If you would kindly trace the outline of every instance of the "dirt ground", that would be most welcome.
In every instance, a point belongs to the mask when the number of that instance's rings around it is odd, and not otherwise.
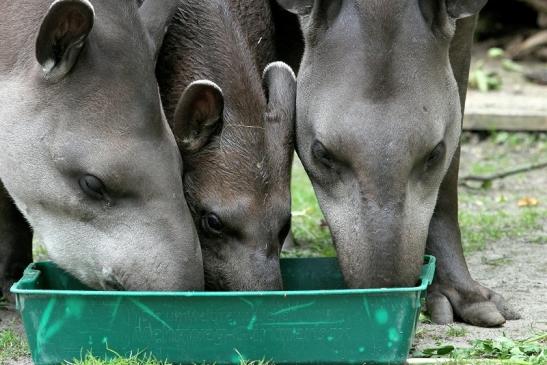
[[[449,344],[460,347],[468,346],[473,339],[488,339],[504,336],[514,339],[528,338],[542,331],[547,331],[547,244],[540,245],[532,244],[523,239],[516,241],[502,240],[482,251],[474,253],[468,256],[468,264],[474,278],[486,286],[503,295],[511,306],[516,309],[522,317],[520,320],[508,321],[500,328],[481,328],[459,323],[455,324],[465,330],[460,338],[450,334],[448,326],[441,326],[430,324],[420,324],[421,330],[415,342],[418,350],[445,344]],[[511,257],[511,262],[504,265],[494,266],[487,263],[502,258]]]
[[[12,329],[23,338],[25,336],[24,333],[23,327],[21,323],[20,318],[18,314],[15,310],[4,309],[0,309],[0,332],[6,329]],[[20,359],[6,360],[8,361],[2,364],[0,359],[0,365],[32,365],[33,363],[30,357],[18,358]]]
[[[489,329],[470,326],[459,323],[455,325],[464,328],[462,337],[455,337],[449,326],[438,326],[430,324],[420,324],[423,329],[416,339],[417,348],[421,349],[442,344],[451,344],[457,346],[466,346],[474,339],[485,339],[505,336],[515,339],[527,338],[547,329],[547,218],[544,207],[547,203],[547,169],[542,169],[496,181],[490,189],[471,192],[465,188],[460,189],[460,195],[472,195],[464,203],[460,202],[460,209],[473,209],[473,205],[482,205],[484,200],[498,200],[501,196],[506,202],[503,207],[510,210],[530,209],[519,207],[517,201],[523,197],[533,197],[539,200],[538,207],[542,205],[539,217],[538,228],[532,232],[527,232],[515,239],[514,234],[511,238],[504,237],[494,242],[489,242],[484,249],[467,254],[467,260],[472,276],[481,283],[503,295],[511,306],[521,314],[521,319],[507,322],[502,327]],[[475,135],[470,142],[463,145],[461,175],[464,176],[481,167],[485,168],[485,164],[490,160],[499,165],[499,170],[511,169],[547,158],[545,146],[539,146],[540,142],[517,143],[498,145],[489,141],[479,143]],[[511,159],[503,161],[509,154]]]

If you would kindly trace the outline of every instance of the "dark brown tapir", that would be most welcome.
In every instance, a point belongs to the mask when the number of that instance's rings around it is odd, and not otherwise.
[[[414,286],[418,278],[424,252],[436,256],[438,264],[435,280],[428,293],[427,306],[434,322],[447,324],[457,318],[478,326],[496,326],[518,316],[507,307],[502,297],[472,279],[463,256],[458,217],[457,185],[462,115],[465,103],[472,39],[477,14],[487,0],[277,0],[280,5],[298,16],[305,43],[305,47],[298,74],[296,138],[297,152],[309,175],[332,234],[345,280],[350,287]],[[289,24],[285,18],[275,26],[283,28]],[[276,43],[282,47],[288,43],[281,40]]]
[[[273,31],[268,1],[184,0],[170,26],[158,58],[157,75],[166,116],[173,128],[184,160],[184,183],[186,196],[198,231],[203,253],[206,288],[213,290],[265,290],[280,289],[282,285],[279,263],[281,247],[290,229],[290,174],[293,152],[293,141],[296,93],[295,75],[288,66],[279,62],[270,63],[274,58]]]
[[[182,161],[173,135],[163,114],[154,70],[156,55],[168,22],[178,3],[173,1],[146,0],[142,6],[138,0],[33,0],[33,1],[0,1],[0,290],[7,295],[10,284],[20,276],[24,267],[31,261],[32,230],[56,263],[89,286],[100,289],[177,290],[203,288],[202,258],[197,235],[182,189]]]

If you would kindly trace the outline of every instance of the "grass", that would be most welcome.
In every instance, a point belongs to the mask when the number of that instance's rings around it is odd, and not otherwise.
[[[480,205],[474,209],[460,209],[459,218],[462,234],[462,239],[465,252],[468,253],[484,249],[486,245],[504,238],[515,240],[515,239],[524,238],[528,241],[534,241],[534,243],[543,244],[547,243],[547,236],[541,234],[543,225],[547,216],[547,209],[543,207],[530,207],[518,209],[512,209],[506,205],[493,202],[487,198],[481,198]]]
[[[486,134],[482,143],[488,145],[489,154],[482,156],[470,164],[469,173],[473,175],[487,175],[513,169],[516,167],[515,163],[519,166],[544,162],[547,154],[547,133],[519,133],[499,132],[493,131]],[[462,140],[470,141],[477,135],[463,133]],[[526,157],[523,161],[515,161],[515,156],[523,152]]]
[[[285,256],[295,257],[296,256],[336,256],[330,233],[323,216],[314,193],[311,183],[302,165],[296,157],[293,167],[291,184],[292,198],[292,231],[295,243],[295,248],[284,253]]]
[[[22,337],[10,329],[0,331],[0,364],[3,364],[6,360],[11,359],[17,359],[29,355],[28,347],[25,341],[21,338]]]
[[[495,242],[503,238],[514,240],[523,239],[527,242],[542,244],[547,243],[547,236],[543,229],[547,216],[547,191],[536,186],[526,180],[529,175],[521,174],[496,182],[496,186],[480,189],[459,188],[459,203],[460,207],[459,218],[461,226],[465,252],[481,250],[489,243]],[[469,172],[461,174],[483,175],[482,176],[509,170],[535,163],[544,162],[547,155],[547,133],[522,133],[492,132],[483,136],[482,142],[477,142],[477,135],[464,134],[464,139],[471,143],[467,150],[472,153],[468,166],[462,165]],[[519,200],[526,198],[531,194],[533,199],[540,202],[537,206],[518,208]]]
[[[534,148],[539,150],[537,151],[543,151],[547,150],[547,133],[542,132],[538,133],[530,133],[520,132],[520,133],[501,131],[491,131],[488,137],[489,141],[499,145],[504,145],[513,149],[525,149]],[[541,157],[541,155],[537,155],[537,157]]]
[[[530,338],[521,340],[515,340],[504,337],[495,339],[479,340],[474,340],[469,348],[457,348],[452,345],[444,345],[415,352],[412,357],[441,358],[448,358],[453,360],[452,364],[471,364],[480,363],[484,360],[496,360],[496,364],[541,365],[547,363],[547,331]],[[160,361],[148,355],[138,354],[123,358],[114,352],[116,356],[109,360],[103,360],[88,354],[80,360],[67,363],[71,365],[171,365],[170,363]],[[451,337],[462,337],[466,335],[466,330],[458,326],[448,326],[447,335]],[[274,365],[273,362],[263,360],[255,361],[240,360],[240,365]],[[207,364],[195,364],[199,365],[209,365]]]
[[[41,261],[46,260],[48,259],[48,255],[47,250],[42,244],[37,244],[36,240],[34,240],[33,243],[34,248],[33,249],[33,257],[34,261]]]
[[[140,353],[124,357],[111,350],[110,350],[115,356],[110,359],[102,359],[95,356],[90,353],[86,354],[82,359],[66,363],[69,365],[173,365],[169,362],[158,360],[151,355]],[[263,360],[248,361],[241,359],[238,365],[274,365],[272,362]],[[215,364],[197,363],[195,365],[213,365]]]
[[[462,143],[478,142],[477,139],[481,140],[481,144],[487,147],[488,154],[483,155],[484,148],[476,151],[477,155],[470,161],[463,165],[468,174],[475,175],[487,175],[513,169],[517,167],[544,162],[547,154],[547,133],[514,133],[506,132],[493,131],[480,134],[475,134],[467,132],[462,135]]]
[[[540,365],[547,363],[547,332],[543,332],[535,336],[521,340],[515,340],[504,337],[500,337],[495,339],[479,340],[474,340],[469,348],[457,348],[452,345],[444,345],[432,348],[425,349],[414,353],[413,357],[442,358],[450,358],[454,360],[454,363],[474,363],[473,359],[491,359],[506,363],[528,365]]]
[[[455,325],[448,325],[448,328],[446,334],[449,337],[463,337],[467,334],[467,330],[463,327]]]

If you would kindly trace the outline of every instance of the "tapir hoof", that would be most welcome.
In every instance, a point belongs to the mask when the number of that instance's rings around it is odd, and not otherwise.
[[[448,324],[453,322],[456,318],[472,325],[483,327],[495,327],[503,325],[508,320],[520,319],[520,315],[508,306],[504,298],[500,295],[474,281],[471,291],[469,288],[463,289],[457,288],[451,285],[445,285],[438,283],[434,283],[428,292],[427,299],[427,309],[433,322],[439,324]]]
[[[0,288],[0,298],[2,298],[2,303],[1,301],[0,306],[10,308],[11,306],[15,301],[15,297],[11,294],[10,289],[14,281],[10,280],[6,280],[8,281],[1,281],[2,285]]]

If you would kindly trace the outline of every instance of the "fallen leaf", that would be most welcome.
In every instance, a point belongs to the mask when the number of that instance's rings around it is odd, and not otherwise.
[[[518,206],[521,207],[525,207],[536,206],[540,203],[539,202],[536,198],[530,197],[524,197],[520,199],[519,199],[517,203]]]

